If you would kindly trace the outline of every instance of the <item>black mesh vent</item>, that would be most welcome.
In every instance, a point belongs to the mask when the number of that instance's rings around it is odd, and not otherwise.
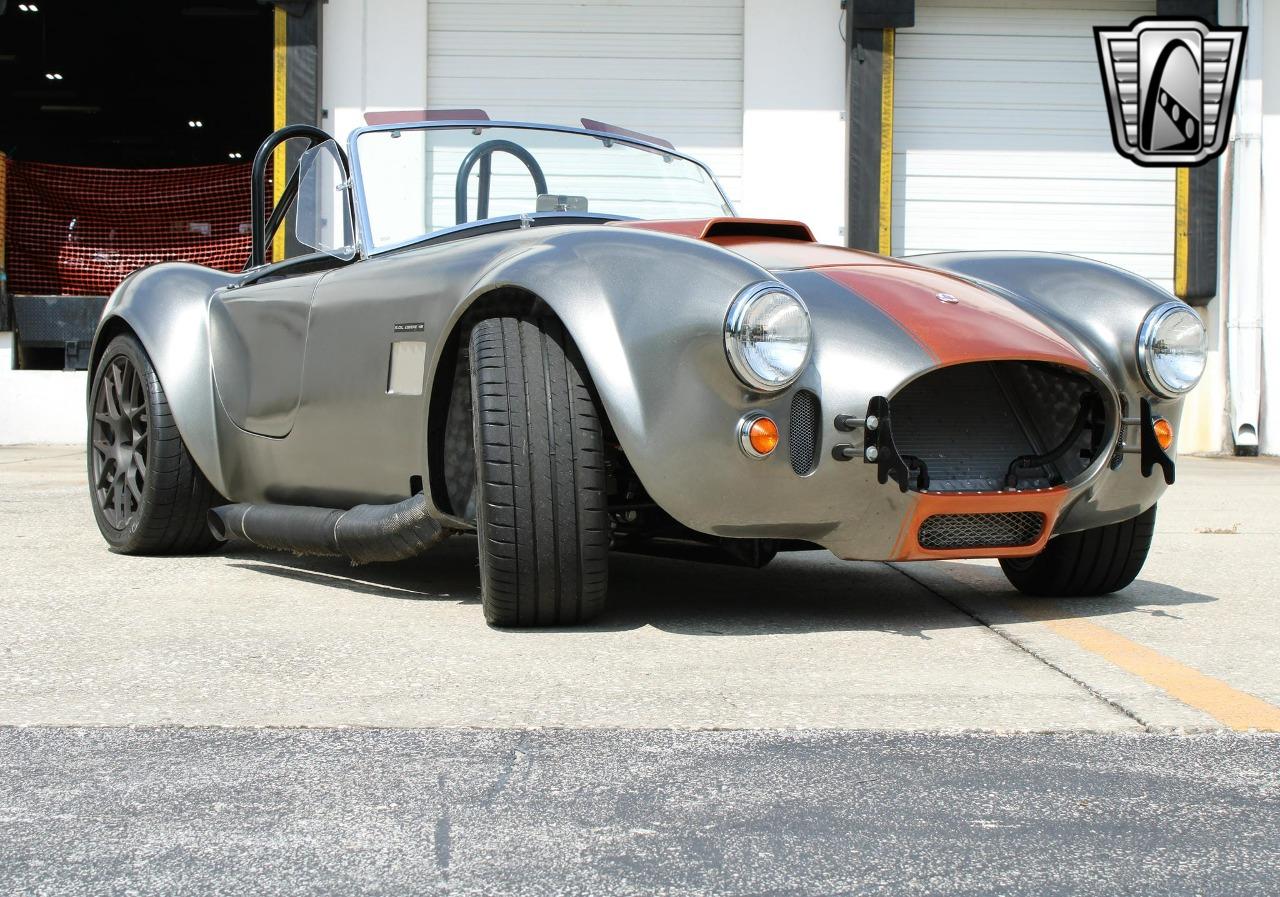
[[[1029,546],[1040,537],[1045,523],[1044,515],[1037,512],[1011,512],[1005,513],[938,515],[929,516],[922,524],[917,535],[918,544],[924,549],[951,549]]]
[[[798,390],[792,401],[788,434],[789,442],[789,456],[791,467],[796,474],[805,475],[815,470],[818,455],[820,434],[819,430],[820,418],[820,406],[815,394],[807,390]]]
[[[1047,364],[1016,362],[958,364],[938,369],[913,381],[890,399],[893,434],[898,452],[917,457],[927,465],[931,492],[998,491],[1005,488],[1010,463],[1019,456],[1040,454],[1058,445],[1070,432],[1082,399],[1092,387],[1085,377],[1067,369]],[[1049,467],[1023,468],[1017,486],[1022,489],[1043,488],[1076,478],[1089,464],[1079,451],[1088,447],[1088,438],[1083,433],[1077,445]]]

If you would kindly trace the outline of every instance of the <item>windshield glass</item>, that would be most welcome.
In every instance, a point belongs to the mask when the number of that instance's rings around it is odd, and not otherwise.
[[[430,128],[410,126],[398,129],[360,132],[353,148],[373,252],[418,240],[435,232],[469,222],[523,214],[597,214],[642,219],[709,217],[727,214],[731,211],[710,174],[701,166],[679,156],[622,142],[578,133],[510,127],[477,126]]]

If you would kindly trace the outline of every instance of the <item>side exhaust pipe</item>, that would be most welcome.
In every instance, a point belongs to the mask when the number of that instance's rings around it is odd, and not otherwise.
[[[208,523],[214,536],[224,542],[234,536],[266,549],[288,551],[301,555],[345,556],[355,564],[406,559],[424,553],[451,533],[428,515],[425,495],[419,494],[398,503],[387,505],[360,505],[346,511],[326,508],[277,505],[231,504],[211,509]]]

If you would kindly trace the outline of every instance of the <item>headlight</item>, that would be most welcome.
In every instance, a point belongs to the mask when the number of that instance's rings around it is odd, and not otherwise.
[[[740,379],[754,389],[769,392],[780,390],[796,380],[808,361],[811,349],[811,327],[808,312],[798,295],[782,284],[773,282],[755,284],[743,290],[731,304],[725,322],[724,335],[726,352],[731,365]]]
[[[1199,382],[1206,364],[1207,333],[1198,315],[1181,302],[1171,301],[1160,305],[1148,314],[1140,330],[1137,348],[1139,367],[1148,386],[1156,393],[1167,398],[1173,398],[1188,392]]]

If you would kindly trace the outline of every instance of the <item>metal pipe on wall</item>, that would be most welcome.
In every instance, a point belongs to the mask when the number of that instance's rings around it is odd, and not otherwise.
[[[1237,0],[1238,23],[1249,27],[1231,144],[1231,203],[1230,260],[1227,279],[1226,326],[1226,348],[1228,355],[1228,411],[1236,453],[1246,454],[1258,452],[1263,379],[1262,356],[1262,276],[1263,272],[1262,217],[1262,66],[1263,62],[1262,7],[1260,0]]]

